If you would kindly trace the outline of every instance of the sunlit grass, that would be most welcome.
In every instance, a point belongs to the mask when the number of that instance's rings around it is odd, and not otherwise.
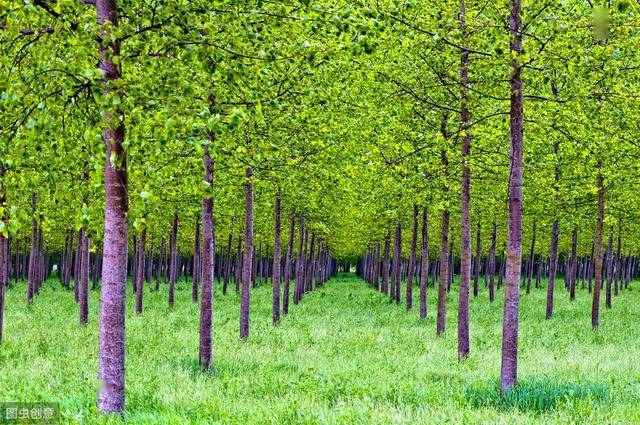
[[[576,301],[570,303],[562,284],[558,285],[555,319],[544,320],[546,291],[539,288],[521,297],[520,345],[520,386],[504,399],[499,396],[497,381],[499,377],[502,309],[501,290],[492,305],[483,287],[479,298],[471,300],[471,357],[463,363],[457,361],[456,320],[457,292],[448,296],[447,334],[442,338],[435,337],[435,289],[429,288],[428,320],[420,321],[417,310],[407,313],[404,305],[396,306],[352,276],[341,276],[307,296],[278,327],[271,327],[271,288],[265,285],[252,291],[251,336],[245,343],[238,338],[239,297],[232,290],[225,298],[219,290],[215,293],[213,370],[202,373],[197,362],[199,307],[191,301],[190,285],[179,284],[174,308],[168,308],[166,284],[160,292],[146,291],[144,315],[134,315],[134,298],[129,291],[127,325],[127,395],[125,420],[134,423],[271,423],[275,424],[300,423],[469,423],[640,423],[640,341],[637,326],[640,310],[638,290],[623,291],[610,311],[602,307],[600,330],[592,332],[590,322],[591,299],[587,291],[578,291]],[[119,418],[99,418],[95,405],[97,388],[98,292],[91,293],[89,327],[80,328],[74,296],[53,280],[46,283],[30,308],[25,307],[25,283],[9,288],[5,317],[5,341],[0,348],[0,401],[59,401],[64,422],[120,422]],[[414,290],[414,306],[418,306],[418,291]]]

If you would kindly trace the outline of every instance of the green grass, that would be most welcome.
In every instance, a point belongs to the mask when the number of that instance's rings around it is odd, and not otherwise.
[[[435,423],[640,423],[640,341],[637,321],[640,316],[637,283],[614,300],[613,310],[602,309],[600,330],[590,330],[590,295],[578,290],[576,301],[571,304],[561,282],[558,286],[555,319],[544,321],[545,290],[539,289],[521,297],[519,387],[505,398],[499,396],[502,297],[501,290],[492,306],[483,287],[479,298],[471,300],[471,357],[463,363],[457,361],[456,320],[457,292],[448,295],[447,336],[435,337],[435,290],[429,289],[429,316],[422,322],[415,311],[407,313],[404,306],[390,305],[387,299],[352,276],[341,276],[306,297],[276,329],[270,325],[271,288],[265,286],[252,290],[251,337],[245,343],[238,338],[239,297],[233,291],[225,297],[217,290],[214,305],[214,339],[213,370],[202,374],[197,363],[199,308],[190,301],[190,286],[180,283],[174,309],[168,307],[166,285],[158,293],[146,291],[144,315],[137,317],[133,313],[134,298],[129,291],[127,326],[127,412],[122,418],[98,416],[95,405],[97,389],[97,321],[99,293],[91,293],[89,328],[80,328],[72,292],[62,289],[56,281],[47,282],[29,309],[25,307],[25,283],[9,288],[5,317],[5,341],[0,348],[0,401],[59,401],[63,423],[121,422],[159,424],[196,423],[348,424]]]

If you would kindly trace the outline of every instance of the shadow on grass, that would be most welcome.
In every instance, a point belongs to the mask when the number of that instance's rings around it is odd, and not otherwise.
[[[610,400],[610,395],[608,389],[603,383],[587,382],[582,383],[558,382],[550,378],[526,378],[519,381],[516,387],[507,392],[503,397],[500,393],[499,381],[466,387],[464,393],[466,400],[475,408],[493,408],[506,410],[515,409],[532,412],[543,412],[555,410],[559,405],[570,405],[579,401],[589,401],[606,405]]]

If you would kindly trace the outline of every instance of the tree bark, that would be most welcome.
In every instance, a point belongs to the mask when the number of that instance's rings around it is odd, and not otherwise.
[[[272,280],[272,288],[273,292],[272,303],[272,320],[274,325],[277,325],[280,319],[280,278],[281,256],[281,198],[280,187],[278,186],[276,190],[274,213],[274,250],[273,257]]]
[[[578,232],[577,227],[575,227],[573,231],[572,242],[571,266],[570,275],[569,289],[570,297],[570,301],[575,301],[575,289],[577,278],[577,271],[578,259],[577,254]]]
[[[446,207],[442,212],[441,225],[441,241],[440,264],[440,273],[438,293],[437,312],[437,335],[440,336],[444,334],[446,327],[446,303],[447,289],[449,282],[449,221],[450,210]],[[449,188],[447,183],[448,171],[448,163],[446,151],[442,149],[441,154],[441,161],[444,168],[444,178],[445,182],[442,189],[444,198],[448,198]]]
[[[213,302],[214,256],[215,250],[213,206],[213,198],[211,197],[213,182],[213,172],[214,164],[209,151],[209,145],[205,144],[203,148],[204,180],[209,184],[208,194],[203,197],[201,204],[202,236],[202,256],[201,260],[202,272],[202,280],[200,312],[200,331],[199,352],[200,364],[203,370],[208,370],[211,364],[212,350],[212,330]]]
[[[522,165],[523,143],[523,88],[519,58],[522,43],[521,34],[522,27],[520,14],[521,8],[521,0],[510,0],[511,9],[509,25],[511,36],[510,50],[512,54],[510,84],[510,164],[509,187],[509,225],[507,271],[505,288],[503,326],[501,378],[500,385],[502,395],[517,383],[518,331],[519,299],[519,290],[521,267],[522,237]]]
[[[592,308],[592,328],[597,329],[599,325],[599,314],[600,292],[602,284],[602,270],[603,262],[602,253],[603,235],[604,215],[605,197],[604,178],[602,172],[603,161],[599,159],[597,167],[598,173],[597,181],[598,191],[598,217],[594,250],[595,268],[595,273]]]
[[[294,208],[291,208],[290,217],[290,222],[288,240],[287,251],[285,259],[284,272],[283,276],[284,282],[282,306],[282,312],[283,316],[288,314],[289,304],[289,298],[291,274],[292,258],[293,248],[295,233],[295,212]]]
[[[254,198],[253,189],[253,170],[250,166],[246,171],[245,196],[245,246],[242,271],[242,288],[240,318],[240,338],[244,339],[248,338],[249,334],[250,295],[252,275],[253,251],[253,202]]]
[[[174,212],[173,216],[171,233],[170,238],[170,248],[169,281],[169,288],[168,299],[170,307],[174,305],[174,300],[175,284],[179,277],[179,272],[180,272],[178,259],[177,246],[178,218],[177,212]]]
[[[123,412],[125,403],[125,312],[128,248],[128,185],[126,153],[124,142],[124,117],[122,111],[116,108],[115,115],[104,113],[103,120],[107,127],[103,132],[103,139],[106,146],[105,175],[105,215],[100,322],[99,379],[102,383],[98,398],[98,408],[102,413]],[[114,59],[119,59],[120,48],[118,39],[112,41],[109,28],[118,26],[117,0],[95,0],[98,24],[103,27],[101,35],[99,67],[103,73],[105,84],[105,93],[108,89],[108,82],[117,80],[120,76],[120,70]]]
[[[612,257],[613,230],[613,228],[611,230],[608,241],[607,249],[605,254],[606,262],[606,307],[610,309],[612,305],[611,302],[611,294],[612,272],[612,265],[613,267]]]
[[[136,302],[135,308],[136,314],[141,314],[143,310],[144,277],[145,269],[145,260],[146,238],[146,228],[144,228],[141,233],[139,239],[137,257],[137,267],[136,274],[134,278],[136,282],[135,288]]]
[[[413,209],[412,230],[412,235],[410,251],[410,256],[407,270],[406,287],[406,305],[408,311],[412,309],[412,301],[413,296],[412,291],[414,283],[414,279],[416,258],[417,232],[418,232],[418,217],[419,211],[417,205],[414,205]]]
[[[549,251],[549,283],[547,286],[547,307],[546,318],[549,319],[553,316],[553,298],[554,286],[556,278],[556,274],[558,269],[558,220],[557,213],[558,203],[560,200],[560,195],[558,185],[560,178],[560,166],[556,158],[556,165],[554,171],[554,182],[555,200],[553,222],[551,229],[551,247]],[[559,145],[557,141],[553,146],[553,152],[557,157]]]
[[[423,209],[422,222],[422,235],[421,258],[420,281],[420,318],[424,320],[427,316],[427,289],[429,269],[429,252],[428,221],[428,211],[426,207]]]
[[[381,289],[384,295],[388,296],[390,291],[389,290],[390,254],[390,231],[387,231],[385,238],[384,255],[382,271],[382,278]]]
[[[200,258],[200,222],[196,219],[195,229],[194,234],[194,243],[193,266],[193,270],[192,274],[193,278],[192,287],[192,301],[197,304],[198,300],[198,295],[200,280],[201,271]]]
[[[81,230],[81,247],[79,253],[80,264],[79,285],[79,301],[80,305],[79,314],[79,320],[81,325],[88,325],[88,302],[89,280],[89,240],[87,234],[87,229],[84,225]]]
[[[491,241],[491,245],[489,253],[489,298],[491,303],[493,303],[495,299],[495,284],[496,262],[495,260],[496,256],[497,232],[497,225],[495,221],[494,221]]]

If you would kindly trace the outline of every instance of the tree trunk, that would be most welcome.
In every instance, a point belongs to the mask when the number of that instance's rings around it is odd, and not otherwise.
[[[145,262],[146,236],[146,228],[144,228],[141,233],[139,239],[137,257],[137,269],[134,278],[136,282],[135,289],[136,300],[135,308],[136,314],[141,314],[143,310],[143,298]]]
[[[382,271],[382,278],[381,289],[384,295],[388,296],[390,291],[389,290],[390,254],[390,231],[388,231],[385,237],[384,256]]]
[[[414,205],[413,210],[412,234],[409,263],[408,262],[406,285],[406,302],[407,310],[412,310],[412,297],[413,299],[412,291],[414,282],[414,278],[416,258],[417,233],[418,231],[418,217],[419,211],[417,205]]]
[[[502,394],[514,386],[517,380],[518,332],[519,298],[519,290],[521,267],[522,235],[522,165],[523,143],[523,88],[520,65],[518,61],[522,42],[520,9],[521,11],[521,0],[510,0],[511,9],[509,26],[511,35],[510,51],[512,56],[511,65],[510,88],[510,164],[509,187],[509,225],[507,271],[504,301],[502,352],[502,361],[500,386]]]
[[[27,294],[27,305],[30,305],[35,293],[37,260],[37,246],[38,234],[36,217],[37,199],[37,195],[32,193],[32,215],[31,224],[32,228],[31,241],[31,246],[29,258],[28,283]]]
[[[471,171],[469,167],[469,161],[471,149],[471,137],[468,131],[470,123],[470,115],[468,107],[468,100],[467,87],[469,83],[469,54],[467,50],[461,50],[460,67],[460,89],[461,95],[460,114],[462,130],[461,161],[462,174],[461,191],[461,243],[460,266],[460,278],[458,316],[458,359],[464,359],[468,357],[470,349],[469,332],[469,293],[471,270],[471,225],[470,202]],[[461,0],[458,18],[461,31],[461,44],[466,44],[467,33],[466,28],[466,20],[465,1]],[[477,296],[477,275],[478,271],[476,266],[476,278],[474,282],[474,295]]]
[[[282,312],[283,316],[288,315],[290,284],[291,276],[292,256],[295,233],[295,210],[291,207],[290,218],[289,235],[286,255],[285,259],[284,272],[283,276],[284,282],[282,306]]]
[[[174,294],[176,281],[178,280],[180,268],[178,263],[177,244],[178,218],[178,213],[174,211],[172,223],[172,228],[170,238],[170,257],[169,280],[169,290],[168,297],[169,305],[172,306],[174,305]]]
[[[449,282],[449,217],[450,213],[447,207],[442,212],[441,235],[440,270],[437,307],[437,335],[440,336],[444,334],[446,326],[446,303],[447,289]],[[442,149],[441,154],[442,164],[444,168],[445,183],[443,185],[443,197],[448,199],[449,189],[446,181],[448,176],[448,163],[446,151]]]
[[[79,282],[79,301],[80,305],[79,314],[79,320],[81,325],[88,325],[88,302],[89,280],[89,240],[87,234],[87,229],[84,225],[81,230],[81,246],[79,252],[80,265]]]
[[[246,171],[245,196],[245,243],[244,258],[242,270],[242,288],[240,318],[240,338],[244,339],[248,338],[249,334],[250,295],[252,275],[253,251],[253,180],[253,170],[250,166]]]
[[[280,277],[281,255],[281,198],[280,187],[278,186],[276,190],[274,213],[274,248],[273,259],[272,282],[273,291],[272,308],[272,320],[274,325],[278,324],[280,317]]]
[[[602,160],[600,159],[597,166],[598,172],[597,182],[598,188],[598,218],[594,251],[595,267],[595,278],[593,294],[592,313],[592,325],[593,329],[597,329],[599,325],[599,313],[600,291],[602,284],[602,268],[603,264],[602,251],[604,217],[605,195],[604,180],[602,172]]]
[[[612,228],[610,233],[606,252],[605,256],[606,260],[606,307],[610,309],[612,305],[611,302],[611,292],[612,270],[612,254],[613,232]]]
[[[550,249],[549,270],[549,280],[547,290],[546,319],[550,319],[553,315],[554,299],[554,287],[557,270],[558,260],[558,250],[557,252],[558,242],[559,225],[558,223],[557,214],[554,209],[554,220],[552,226]],[[559,190],[558,186],[559,178],[559,164],[556,158],[556,164],[554,174],[555,207],[557,210],[559,201]],[[557,141],[554,145],[554,153],[557,157],[559,145]]]
[[[294,304],[298,305],[300,298],[301,286],[303,282],[303,259],[304,237],[304,214],[301,214],[300,218],[299,231],[299,237],[296,261],[295,279],[294,282]]]
[[[192,277],[193,275],[192,290],[192,301],[197,304],[198,298],[198,293],[200,281],[201,268],[200,263],[200,223],[198,219],[196,219],[195,229],[194,234],[194,243],[193,266],[193,270]]]
[[[482,253],[481,248],[481,230],[480,225],[477,230],[476,241],[476,253],[475,257],[474,278],[474,285],[473,287],[474,297],[478,297],[479,285],[479,280],[481,264],[481,257]]]
[[[578,261],[577,254],[578,232],[576,226],[573,231],[572,242],[571,266],[570,275],[569,291],[570,293],[570,301],[574,301],[575,297],[575,289],[577,278],[577,269]]]
[[[420,282],[420,318],[424,320],[427,316],[427,288],[429,269],[429,253],[428,222],[428,212],[426,206],[423,210],[422,223],[422,234],[421,257]]]
[[[214,166],[213,161],[209,152],[209,145],[205,144],[203,148],[204,180],[208,183],[207,194],[203,198],[201,204],[202,236],[202,253],[201,264],[202,282],[200,312],[200,321],[199,352],[200,364],[203,370],[208,370],[211,364],[212,348],[212,330],[213,302],[214,256],[215,250],[213,206],[213,199],[210,194],[213,193],[213,170]]]
[[[98,408],[103,413],[124,411],[125,400],[125,312],[128,248],[128,222],[127,218],[128,202],[128,185],[126,155],[124,140],[124,115],[116,106],[115,117],[105,112],[103,121],[108,127],[103,132],[103,139],[106,146],[105,175],[105,214],[100,323],[99,378],[102,383],[98,398]],[[117,0],[96,0],[98,24],[103,27],[101,35],[99,67],[103,73],[106,93],[108,81],[117,80],[120,76],[119,68],[116,64],[119,57],[119,39],[112,40],[109,28],[118,26]]]
[[[0,345],[2,344],[3,338],[3,318],[5,299],[5,290],[9,280],[9,271],[7,266],[8,246],[8,239],[0,231]],[[4,224],[4,228],[7,229],[8,227],[6,209],[6,191],[5,182],[6,170],[3,162],[0,160],[0,210],[3,212],[0,218]],[[17,273],[17,269],[13,272]]]
[[[497,225],[495,221],[494,221],[491,241],[491,245],[489,253],[489,298],[491,303],[493,303],[495,299],[495,284],[496,262],[495,260],[496,256],[497,232]]]

